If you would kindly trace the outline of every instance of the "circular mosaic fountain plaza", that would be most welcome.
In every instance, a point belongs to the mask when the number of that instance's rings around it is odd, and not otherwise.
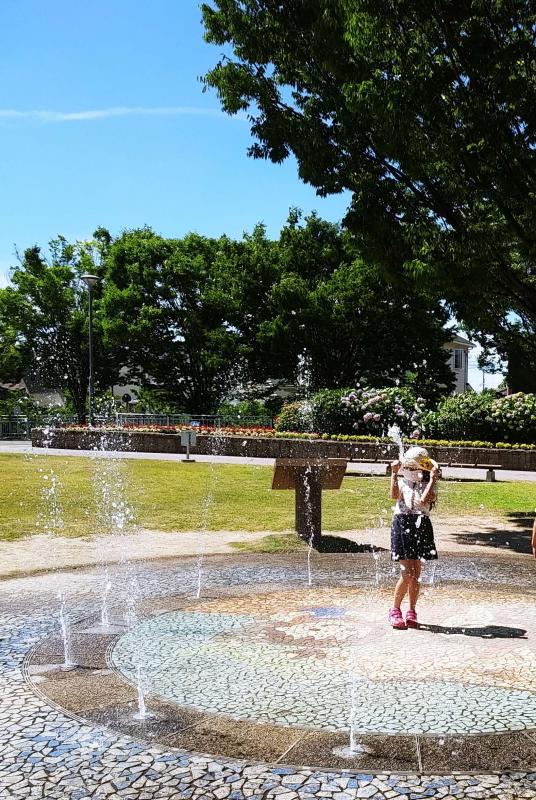
[[[330,556],[310,588],[298,570],[281,567],[283,559],[265,559],[256,574],[254,559],[240,582],[235,575],[231,585],[208,573],[203,597],[197,599],[183,589],[141,602],[139,623],[128,629],[105,632],[87,617],[72,629],[77,664],[86,668],[64,673],[50,668],[61,647],[57,634],[42,641],[33,652],[29,673],[39,677],[39,691],[65,709],[85,719],[168,746],[253,761],[387,772],[397,770],[420,772],[489,771],[511,768],[533,770],[536,763],[536,616],[534,612],[534,585],[528,572],[512,588],[514,561],[497,568],[497,561],[482,559],[475,574],[475,561],[442,562],[434,586],[424,588],[420,611],[421,625],[418,630],[392,631],[385,621],[393,578],[374,580],[366,558],[353,559],[354,573],[343,556]],[[138,671],[153,717],[140,723],[134,719]],[[369,753],[344,761],[339,752],[348,742],[350,725]]]
[[[224,714],[240,720],[329,731],[348,731],[350,717],[357,732],[364,734],[479,734],[536,728],[536,650],[517,622],[535,617],[532,602],[519,599],[500,610],[500,620],[484,593],[460,592],[441,610],[436,602],[423,604],[423,630],[394,631],[386,626],[385,601],[357,589],[309,589],[213,600],[147,620],[120,638],[113,651],[112,664],[133,682],[140,664],[148,693],[204,712]]]

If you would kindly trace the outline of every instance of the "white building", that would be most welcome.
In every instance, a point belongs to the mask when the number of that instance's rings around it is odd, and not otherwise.
[[[28,379],[23,378],[19,382],[13,383],[0,383],[0,389],[4,389],[10,391],[24,391],[29,396],[36,407],[46,409],[62,407],[65,405],[65,400],[61,391],[42,387],[35,385]]]
[[[462,393],[472,388],[468,382],[468,372],[469,350],[475,346],[468,340],[457,334],[452,340],[443,346],[449,351],[449,358],[448,363],[453,373],[455,381],[454,394]]]

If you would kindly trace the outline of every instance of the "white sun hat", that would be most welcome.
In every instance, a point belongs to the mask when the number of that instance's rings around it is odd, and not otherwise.
[[[437,462],[430,458],[427,450],[422,447],[415,446],[408,449],[401,460],[401,468],[404,470],[421,470],[430,471],[434,468],[438,470],[438,466]]]

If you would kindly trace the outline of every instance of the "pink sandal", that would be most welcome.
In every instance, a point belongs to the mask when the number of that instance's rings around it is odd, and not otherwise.
[[[419,627],[416,611],[411,609],[406,612],[406,616],[405,618],[407,627],[414,628]]]
[[[391,625],[394,629],[405,629],[406,627],[400,608],[390,608],[388,616],[388,620]]]

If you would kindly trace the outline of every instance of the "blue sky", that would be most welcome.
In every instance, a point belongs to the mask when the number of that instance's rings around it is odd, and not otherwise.
[[[0,182],[2,188],[0,214],[0,286],[6,283],[9,267],[15,263],[14,252],[36,243],[42,246],[59,233],[71,240],[88,238],[100,224],[115,234],[126,228],[148,225],[166,236],[181,236],[192,229],[206,235],[226,234],[238,237],[262,220],[271,235],[276,236],[292,205],[334,221],[342,219],[348,197],[318,198],[313,189],[300,182],[293,160],[281,165],[246,158],[250,138],[247,120],[222,115],[215,92],[203,93],[199,79],[218,59],[220,50],[204,43],[198,0],[92,0],[91,4],[63,0],[2,0],[0,7]]]
[[[270,235],[276,235],[286,218],[289,206],[299,206],[307,212],[315,209],[327,219],[340,220],[347,202],[342,196],[323,200],[299,181],[294,162],[279,166],[247,158],[246,149],[250,141],[248,120],[231,118],[220,112],[216,92],[203,94],[199,77],[217,61],[220,50],[203,42],[200,10],[195,0],[93,0],[89,4],[66,0],[4,0],[0,5],[0,81],[3,88],[0,112],[2,207],[0,217],[0,274],[4,275],[14,260],[14,245],[21,250],[34,243],[43,245],[58,232],[70,238],[88,238],[99,224],[108,227],[114,235],[124,228],[148,224],[163,234],[181,236],[192,229],[208,235],[239,236],[259,221],[265,222]]]

